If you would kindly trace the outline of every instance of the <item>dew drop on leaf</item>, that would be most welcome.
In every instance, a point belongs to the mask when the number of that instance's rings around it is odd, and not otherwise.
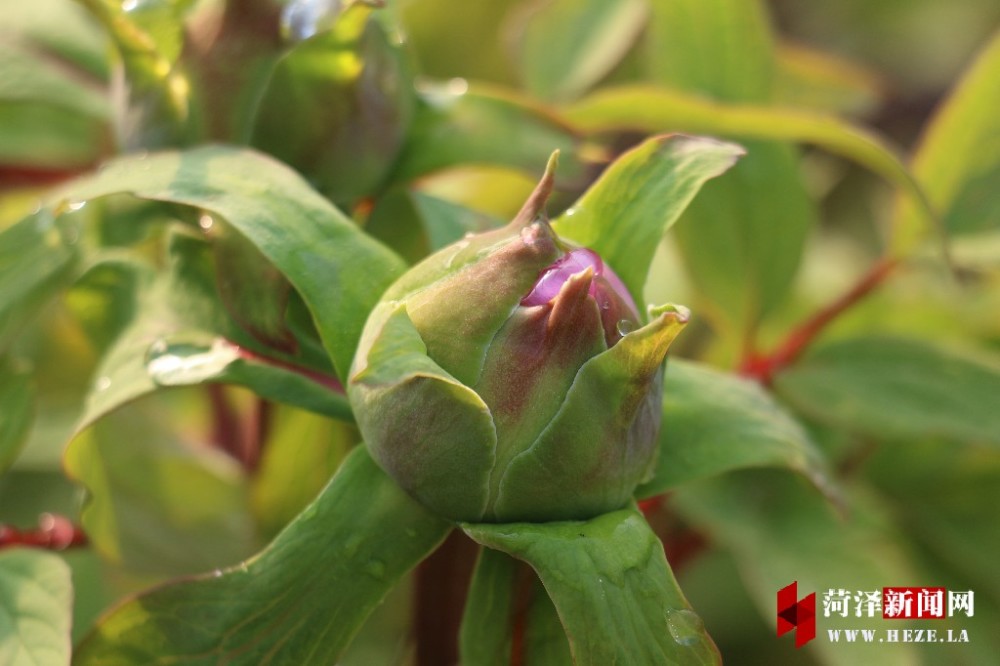
[[[667,623],[669,632],[676,643],[683,646],[691,646],[699,642],[704,626],[702,619],[695,612],[685,609],[667,611]]]

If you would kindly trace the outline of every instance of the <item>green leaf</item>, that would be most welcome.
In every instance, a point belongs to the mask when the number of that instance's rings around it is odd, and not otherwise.
[[[767,15],[763,3],[758,0],[651,0],[652,13],[646,36],[646,65],[653,82],[679,89],[705,93],[715,98],[734,101],[762,101],[770,98],[774,79],[774,49]]]
[[[717,102],[676,90],[637,85],[604,89],[586,98],[565,111],[567,119],[584,130],[633,129],[657,133],[666,129],[741,138],[768,139],[798,142],[815,145],[831,153],[853,161],[879,175],[898,188],[925,225],[936,217],[921,185],[883,138],[871,131],[829,115],[808,110],[749,104]]]
[[[72,244],[78,233],[71,222],[57,223],[49,211],[40,210],[0,233],[0,352],[6,351],[25,325],[68,283],[77,254]]]
[[[0,357],[0,433],[0,475],[4,472],[17,457],[26,439],[35,415],[35,386],[28,368],[12,360]]]
[[[568,642],[554,606],[532,571],[525,565],[498,550],[482,549],[474,573],[463,615],[460,637],[461,663],[467,666],[505,666],[511,663],[540,664],[555,666],[573,664]],[[520,647],[522,653],[513,659],[511,653],[515,645]],[[518,631],[523,633],[517,640],[512,636]]]
[[[374,195],[391,167],[405,139],[414,108],[413,76],[403,49],[391,41],[386,29],[370,17],[372,8],[361,2],[348,5],[330,28],[298,44],[277,61],[262,92],[250,129],[250,144],[282,160],[304,174],[319,191],[338,204],[350,206],[363,197]]]
[[[289,403],[338,418],[351,419],[351,413],[342,389],[336,379],[311,369],[256,353],[241,341],[237,327],[223,315],[223,309],[214,290],[206,245],[200,240],[177,233],[170,239],[169,273],[155,276],[146,265],[126,262],[104,262],[91,271],[68,297],[81,313],[92,317],[95,309],[112,308],[89,325],[111,337],[95,374],[96,378],[77,427],[78,432],[120,406],[163,387],[219,383],[245,386],[264,398]]]
[[[557,233],[594,250],[614,269],[634,297],[639,302],[656,247],[666,230],[674,223],[705,181],[724,173],[744,153],[740,147],[706,138],[671,135],[652,138],[620,157],[604,172],[599,180],[569,209],[552,223]]]
[[[409,263],[414,264],[433,252],[462,239],[466,234],[482,232],[502,226],[501,221],[485,213],[473,210],[462,205],[421,192],[399,189],[379,197],[365,224],[365,231],[385,243],[401,254]]]
[[[895,581],[918,580],[900,537],[884,507],[861,487],[852,488],[845,514],[839,514],[817,493],[798,476],[779,470],[747,470],[681,487],[671,498],[671,504],[689,523],[708,533],[712,542],[733,552],[748,590],[765,620],[774,624],[776,592],[797,580],[799,597],[816,592],[818,614],[822,615],[822,596],[827,590],[878,591]],[[898,644],[887,650],[884,645],[858,643],[849,649],[825,639],[808,644],[825,665],[842,666],[871,663],[911,666],[917,662],[913,645]],[[858,618],[852,612],[847,618],[821,616],[820,632],[830,629],[884,629],[886,624],[879,612],[874,619]],[[787,660],[791,662],[796,650],[791,636],[785,636]],[[898,620],[892,628],[906,629],[912,627]]]
[[[637,510],[633,508],[607,514],[586,522],[565,522],[541,524],[463,525],[464,532],[484,546],[500,550],[526,562],[534,568],[554,603],[569,639],[574,661],[581,666],[620,663],[677,664],[719,664],[718,652],[678,587],[664,556],[661,543]]]
[[[0,646],[0,663],[10,666],[69,665],[71,652],[70,633],[73,599],[73,593],[69,568],[59,556],[31,549],[16,548],[0,552]]]
[[[105,418],[88,431],[88,436],[75,439],[63,455],[66,473],[89,490],[89,498],[82,513],[82,524],[89,538],[105,559],[136,574],[179,575],[197,573],[237,562],[253,553],[259,547],[252,518],[247,506],[247,483],[239,464],[220,450],[186,440],[181,428],[165,428],[157,421],[169,412],[163,402],[139,403],[133,408]]]
[[[229,313],[251,335],[265,345],[286,352],[294,352],[296,346],[294,337],[284,321],[290,290],[289,282],[249,239],[224,222],[214,224],[209,216],[203,216],[199,224],[211,223],[212,239],[215,252],[216,282],[221,299]]]
[[[838,56],[797,44],[780,43],[776,50],[777,77],[774,94],[774,103],[792,108],[805,108],[836,113],[855,113],[872,112],[885,95],[885,84],[876,74],[862,66]]]
[[[1000,83],[996,73],[1000,68],[1000,33],[995,33],[930,123],[914,157],[912,168],[934,206],[940,211],[946,230],[953,235],[1000,229],[1000,198],[995,190],[1000,178],[1000,120],[996,111],[1000,106]],[[895,212],[894,222],[899,244],[905,246],[927,235],[926,223],[921,218],[920,211],[909,201],[900,201]]]
[[[660,435],[660,451],[654,477],[637,489],[636,498],[646,498],[699,479],[744,467],[785,467],[801,473],[826,492],[833,493],[824,458],[802,426],[757,383],[692,362],[670,359],[665,376],[663,418]]]
[[[399,489],[368,457],[365,447],[358,447],[320,496],[259,555],[232,569],[157,588],[115,609],[79,646],[73,658],[78,665],[124,666],[167,659],[176,664],[228,664],[253,666],[267,662],[308,666],[319,666],[335,662],[365,619],[401,577],[441,542],[452,526],[429,513]]]
[[[552,101],[563,101],[572,99],[600,80],[624,57],[645,25],[650,10],[644,0],[548,0],[530,8],[524,15],[524,26],[519,26],[519,69],[526,88],[536,98]]]
[[[78,0],[105,28],[120,53],[127,86],[126,114],[119,124],[119,133],[127,148],[145,149],[184,144],[191,138],[194,124],[189,83],[167,55],[160,49],[167,44],[158,42],[125,9],[127,3],[114,3],[103,0]]]
[[[321,336],[339,374],[345,377],[367,314],[387,286],[401,273],[405,265],[395,254],[366,235],[287,167],[253,151],[212,145],[183,152],[168,152],[145,156],[124,157],[108,164],[99,174],[66,186],[58,196],[71,200],[85,200],[117,193],[130,193],[140,198],[177,203],[204,209],[223,218],[244,235],[289,279],[311,309]]]
[[[433,172],[467,164],[504,165],[524,170],[534,176],[544,171],[550,154],[559,149],[564,157],[557,180],[568,183],[581,183],[586,173],[577,156],[578,138],[573,130],[547,109],[507,91],[478,87],[470,90],[464,81],[454,81],[434,87],[426,85],[421,88],[416,114],[405,145],[390,179],[393,183],[405,183]]]
[[[75,0],[37,0],[31,3],[5,2],[0,10],[0,23],[6,39],[46,52],[80,69],[84,73],[105,81],[110,68],[107,53],[108,42],[104,31]]]
[[[106,65],[100,32],[86,18],[74,3],[55,0],[43,0],[29,5],[22,3],[5,3],[0,9],[0,158],[0,164],[39,169],[69,170],[93,165],[110,146],[110,106],[105,87]]]
[[[274,536],[311,502],[334,474],[351,447],[359,443],[360,437],[355,428],[343,422],[296,409],[274,406],[270,422],[270,430],[259,465],[251,480],[251,502],[260,531],[269,538]]]
[[[995,400],[1000,393],[1000,364],[993,357],[964,355],[927,342],[902,338],[870,337],[845,340],[822,346],[776,377],[775,386],[780,395],[798,410],[816,419],[880,439],[937,437],[981,444],[1000,445],[1000,413]]]

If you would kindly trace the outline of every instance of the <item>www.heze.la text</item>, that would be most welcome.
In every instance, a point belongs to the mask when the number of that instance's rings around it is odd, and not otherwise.
[[[942,631],[933,629],[890,629],[882,631],[873,630],[827,629],[830,642],[861,643],[967,643],[970,641],[967,629],[955,630],[950,629]]]

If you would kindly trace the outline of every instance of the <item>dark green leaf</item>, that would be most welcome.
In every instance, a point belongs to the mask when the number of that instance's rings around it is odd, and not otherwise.
[[[300,293],[313,314],[327,350],[342,377],[347,372],[366,316],[386,287],[403,270],[403,262],[387,248],[368,237],[335,208],[286,167],[253,151],[222,147],[204,147],[185,152],[168,152],[147,156],[126,157],[108,164],[98,175],[67,186],[60,196],[75,201],[126,192],[141,198],[178,203],[201,208],[223,218],[252,241]]]
[[[775,386],[779,394],[797,409],[817,419],[879,439],[935,437],[1000,446],[1000,412],[997,408],[997,398],[1000,394],[1000,366],[994,358],[964,355],[930,343],[912,339],[872,337],[844,340],[821,347],[798,363],[777,376]]]
[[[216,281],[221,299],[230,315],[235,320],[256,339],[265,345],[289,353],[295,350],[295,341],[285,322],[285,316],[290,290],[289,282],[249,239],[225,223],[211,224],[213,244],[215,251]],[[200,223],[207,226],[211,221],[210,216],[202,216]]]
[[[466,533],[481,544],[507,553],[530,564],[538,574],[554,604],[567,633],[575,662],[581,666],[621,663],[676,664],[718,664],[719,654],[700,621],[684,598],[665,559],[661,543],[635,508],[607,514],[586,522],[566,522],[542,524],[464,525]]]
[[[1000,127],[1000,83],[997,73],[1000,68],[1000,33],[995,33],[928,126],[913,161],[913,170],[934,206],[940,211],[946,228],[952,235],[1000,229],[1000,203],[996,183],[1000,181]],[[927,235],[927,227],[913,203],[905,201],[897,208],[894,223],[903,246]]]
[[[30,429],[35,413],[35,388],[28,368],[14,361],[0,357],[0,475],[7,469],[18,455]]]
[[[543,172],[550,154],[557,149],[561,151],[564,160],[556,179],[569,183],[580,183],[586,174],[577,156],[578,139],[573,130],[545,108],[507,92],[477,88],[470,90],[464,81],[454,81],[437,87],[424,86],[421,90],[420,99],[408,139],[390,180],[396,183],[404,183],[433,172],[465,164],[491,164],[508,166],[524,170],[535,176]]]
[[[692,481],[742,467],[786,467],[803,474],[820,488],[832,493],[824,459],[807,433],[758,383],[694,363],[675,359],[669,361],[665,378],[663,419],[660,436],[660,451],[654,478],[637,489],[636,498],[653,496]]]
[[[78,665],[129,666],[167,658],[177,664],[226,664],[254,666],[270,663],[322,666],[335,662],[367,616],[399,579],[443,540],[452,525],[432,515],[407,496],[372,462],[363,446],[357,448],[321,495],[258,556],[232,569],[155,589],[121,606],[107,616],[78,648],[74,659]]]
[[[520,33],[519,64],[522,78],[528,91],[537,98],[552,101],[564,101],[575,97],[600,80],[623,58],[644,26],[649,13],[645,0],[549,0],[538,3],[526,11]]]
[[[443,199],[417,191],[397,190],[379,197],[365,225],[365,230],[397,251],[410,263],[416,263],[431,253],[461,239],[468,233],[476,233],[501,226],[502,222],[489,215]]]
[[[552,223],[557,233],[594,250],[614,269],[641,307],[641,297],[655,249],[666,230],[674,223],[705,181],[724,173],[744,153],[740,147],[706,138],[671,135],[651,138],[615,161],[579,201]]]
[[[680,488],[671,498],[671,503],[689,523],[708,533],[712,542],[730,550],[738,562],[745,584],[763,617],[773,624],[777,591],[797,580],[799,597],[816,592],[820,633],[830,629],[885,629],[880,612],[873,619],[823,615],[822,594],[831,589],[847,589],[853,596],[856,591],[878,591],[895,581],[919,580],[886,510],[862,488],[852,488],[845,514],[839,514],[817,493],[798,476],[777,470],[747,470]],[[868,663],[907,666],[917,663],[913,645],[857,644],[846,650],[843,645],[819,639],[809,644],[825,665],[846,666]],[[788,661],[796,654],[791,634],[778,640],[785,640]],[[893,628],[911,628],[902,621],[894,621]]]
[[[31,549],[16,548],[0,552],[0,628],[0,662],[8,666],[69,665],[71,652],[70,635],[73,593],[69,569],[59,556]]]

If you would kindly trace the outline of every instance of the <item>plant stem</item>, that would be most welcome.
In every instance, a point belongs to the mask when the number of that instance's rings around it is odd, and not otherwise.
[[[77,547],[87,545],[88,539],[82,529],[63,516],[48,513],[44,513],[39,518],[38,527],[30,530],[20,530],[7,525],[0,525],[0,549],[16,546],[23,546],[41,548],[49,550],[60,551],[72,547]]]
[[[808,347],[834,320],[877,288],[898,265],[898,260],[894,258],[883,258],[876,262],[849,290],[820,310],[793,330],[776,349],[769,354],[759,355],[751,351],[746,356],[740,365],[740,373],[744,376],[755,379],[766,385],[771,383],[775,374],[783,368],[795,362]]]
[[[414,626],[416,645],[416,662],[418,666],[436,666],[459,663],[458,639],[464,607],[479,546],[459,530],[455,530],[432,555],[419,565],[416,572],[414,607]]]

